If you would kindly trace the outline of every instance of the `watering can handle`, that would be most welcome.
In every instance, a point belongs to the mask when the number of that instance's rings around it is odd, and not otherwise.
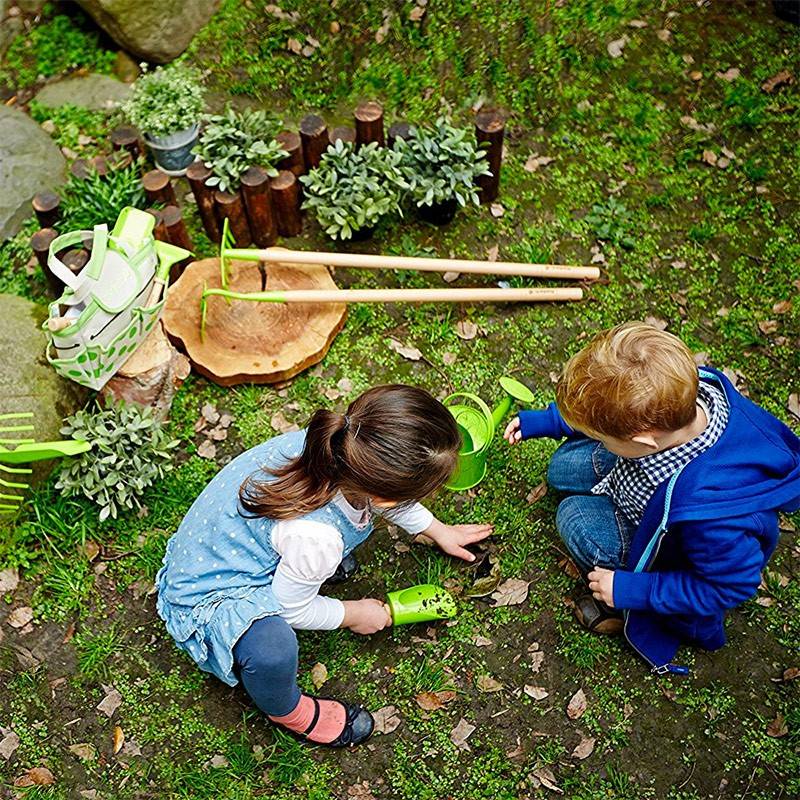
[[[490,433],[489,440],[493,438],[495,431],[495,427],[492,411],[482,399],[476,395],[468,392],[457,392],[450,395],[444,399],[443,403],[446,407],[450,401],[455,398],[464,398],[473,402],[478,406],[485,416],[490,426]]]

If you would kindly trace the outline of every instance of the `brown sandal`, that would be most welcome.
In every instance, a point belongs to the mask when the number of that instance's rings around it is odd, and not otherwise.
[[[590,632],[605,635],[617,635],[623,632],[624,622],[621,612],[611,608],[604,603],[595,599],[592,594],[584,594],[577,598],[574,605],[574,613],[580,624]]]

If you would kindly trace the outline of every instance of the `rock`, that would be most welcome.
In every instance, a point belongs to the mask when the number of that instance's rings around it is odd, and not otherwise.
[[[184,51],[197,31],[206,23],[218,8],[220,0],[78,0],[81,6],[117,43],[138,57],[158,63],[166,63]]]
[[[84,404],[87,391],[75,383],[60,378],[46,360],[45,353],[48,338],[40,328],[46,316],[46,309],[21,297],[0,293],[0,413],[19,412],[33,412],[31,423],[36,427],[31,436],[40,441],[63,439],[59,432],[64,417],[71,414]],[[42,478],[54,467],[54,461],[42,461],[32,476],[21,476],[25,482]]]
[[[0,56],[3,56],[17,35],[22,32],[24,25],[22,18],[18,17],[12,17],[2,20],[2,13],[0,13]]]
[[[65,161],[56,144],[36,123],[20,110],[0,105],[0,184],[3,190],[0,194],[0,242],[16,234],[27,217],[32,215],[31,200],[36,193],[56,190],[66,179]]]
[[[45,4],[45,0],[16,0],[16,4],[23,13],[28,14],[39,14]]]
[[[97,74],[92,74],[82,77],[71,77],[48,84],[34,98],[41,104],[47,107],[56,108],[66,104],[82,107],[92,110],[111,110],[119,107],[128,97],[131,90],[129,85],[109,76]]]

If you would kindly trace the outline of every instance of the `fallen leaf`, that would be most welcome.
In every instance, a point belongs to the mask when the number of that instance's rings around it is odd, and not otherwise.
[[[800,676],[800,668],[796,667],[790,667],[783,671],[782,678],[783,682],[789,682],[796,679]]]
[[[613,58],[620,58],[626,45],[630,40],[627,35],[623,35],[623,36],[608,43],[607,48],[608,54]]]
[[[778,322],[775,320],[763,320],[758,322],[758,326],[762,333],[768,335],[776,332],[778,328]]]
[[[18,735],[13,731],[11,731],[0,740],[0,754],[5,760],[9,759],[20,745],[20,740]]]
[[[718,159],[717,155],[713,151],[705,149],[707,150],[703,150],[702,157],[703,162],[712,166],[716,164]]]
[[[366,780],[347,787],[347,796],[356,800],[377,800],[371,790],[370,783]]]
[[[379,734],[388,734],[397,729],[401,722],[401,718],[396,707],[392,705],[381,708],[373,712],[374,724],[374,733]]]
[[[486,259],[490,262],[496,262],[498,258],[499,252],[499,245],[495,244],[487,250],[486,255]]]
[[[530,654],[531,656],[531,671],[534,673],[539,673],[544,657],[544,651],[535,651]]]
[[[77,743],[79,744],[70,745],[68,748],[72,753],[82,760],[87,761],[95,760],[97,756],[97,751],[93,744],[87,743]]]
[[[124,732],[120,726],[115,726],[113,733],[113,745],[112,750],[114,755],[117,755],[123,747],[125,740]]]
[[[571,558],[565,557],[559,560],[558,565],[567,576],[574,580],[579,580],[582,576],[580,571]]]
[[[304,57],[309,57],[313,55],[316,49],[310,45],[302,46],[302,50],[301,52]]]
[[[104,687],[107,693],[102,701],[96,706],[96,710],[100,711],[110,718],[121,704],[123,699],[121,693],[113,687]]]
[[[422,359],[422,352],[418,349],[404,344],[393,338],[389,338],[389,348],[408,360],[414,361],[418,361]]]
[[[282,411],[278,411],[271,417],[270,424],[273,429],[281,433],[285,433],[299,430],[299,426],[295,423],[290,422],[285,416]]]
[[[732,67],[723,72],[716,72],[716,77],[727,82],[731,82],[735,80],[740,77],[740,71],[737,67]]]
[[[572,757],[582,760],[591,755],[594,749],[596,740],[595,738],[587,737],[581,735],[580,741],[572,751]]]
[[[645,324],[655,328],[660,331],[665,330],[668,326],[668,321],[652,316],[646,316],[644,320]]]
[[[787,403],[787,408],[789,412],[799,419],[800,419],[800,394],[796,393],[793,393],[789,395]]]
[[[587,706],[587,701],[584,691],[581,687],[573,696],[569,702],[566,711],[567,715],[571,720],[575,720],[581,717],[586,710]]]
[[[14,787],[47,786],[55,784],[55,779],[51,771],[45,767],[35,767],[30,769],[23,775],[17,778],[14,782]]]
[[[227,439],[228,435],[228,430],[220,425],[209,431],[206,435],[209,440],[216,441],[223,441]]]
[[[330,401],[334,401],[338,399],[341,395],[338,389],[333,387],[328,387],[323,391],[323,395]]]
[[[7,619],[8,624],[12,627],[17,629],[22,628],[32,621],[33,617],[33,609],[30,607],[18,607],[11,611]]]
[[[558,794],[563,794],[563,790],[555,783],[555,776],[551,769],[547,767],[540,767],[532,771],[532,773],[540,782],[544,787]]]
[[[517,605],[523,603],[528,596],[529,582],[518,579],[512,578],[502,583],[492,595],[494,602],[494,607]]]
[[[525,694],[536,700],[542,700],[549,696],[549,692],[544,687],[529,685],[525,685],[523,690]]]
[[[341,378],[337,383],[337,388],[344,394],[349,394],[353,389],[353,385],[352,381],[348,378]]]
[[[445,366],[449,366],[455,363],[457,359],[456,354],[451,352],[445,352],[442,356],[442,362]]]
[[[409,20],[413,22],[417,22],[422,19],[426,12],[426,8],[418,5],[413,8],[409,14]]]
[[[762,83],[761,88],[767,93],[773,93],[779,88],[790,85],[794,82],[794,76],[787,70],[782,70],[777,73]]]
[[[503,216],[505,212],[504,207],[499,203],[492,203],[490,206],[490,212],[493,217],[498,218]]]
[[[697,70],[689,71],[689,76],[691,80],[696,82],[701,80],[703,76],[702,72]]]
[[[775,718],[767,725],[766,732],[768,736],[775,738],[780,738],[788,734],[788,726],[784,717],[780,712],[777,712]]]
[[[486,596],[495,591],[499,584],[501,579],[501,567],[498,558],[493,554],[486,554],[480,562],[476,565],[475,572],[475,578],[472,585],[466,590],[465,595],[473,598]]]
[[[774,313],[779,314],[784,314],[789,312],[792,308],[792,300],[781,300],[772,305],[772,309]],[[2,573],[0,573],[0,581],[1,579]]]
[[[526,497],[526,501],[530,506],[536,503],[546,495],[547,491],[547,482],[542,482],[531,490]]]
[[[659,40],[663,42],[667,42],[671,39],[672,35],[671,31],[667,29],[660,29],[656,31],[656,35]]]
[[[481,674],[476,679],[475,684],[479,691],[485,693],[493,693],[501,691],[504,687],[503,684],[487,674]]]
[[[443,280],[447,283],[452,283],[456,281],[460,277],[461,273],[456,271],[448,271],[442,274]]]
[[[717,161],[716,166],[721,169],[725,169],[730,163],[730,159],[727,157],[720,157]]]
[[[121,751],[123,755],[133,757],[142,755],[141,749],[139,745],[135,741],[131,740],[126,740],[123,745]]]
[[[459,748],[463,750],[471,750],[466,742],[476,729],[476,727],[468,722],[462,717],[458,723],[452,730],[450,734],[451,741]]]
[[[435,711],[441,709],[448,703],[455,699],[456,695],[455,691],[444,690],[436,692],[423,692],[416,695],[415,700],[420,708],[427,711]]]
[[[478,328],[476,324],[468,320],[460,320],[456,325],[456,335],[463,340],[472,340],[478,335]]]
[[[287,49],[296,54],[301,54],[303,47],[302,43],[296,38],[289,38],[287,42]]]
[[[19,581],[19,577],[17,568],[7,568],[0,571],[0,595],[4,594],[8,592],[12,592],[17,588]]]
[[[220,418],[220,415],[216,408],[210,403],[205,403],[201,409],[201,415],[209,424],[216,424]]]
[[[197,455],[203,458],[210,459],[214,459],[216,455],[216,446],[211,441],[206,439],[197,447]]]
[[[224,755],[220,754],[216,754],[204,764],[204,767],[223,768],[229,766],[229,761]]]
[[[326,666],[320,662],[317,662],[311,669],[310,673],[313,684],[316,689],[318,689],[328,680],[328,671]]]
[[[538,153],[532,153],[527,159],[523,167],[527,172],[535,172],[541,167],[545,166],[551,163],[555,160],[555,157],[543,156],[539,156]]]
[[[639,29],[645,28],[649,25],[646,21],[638,19],[634,19],[627,22],[628,26],[632,28]]]
[[[756,598],[755,603],[763,607],[769,607],[774,606],[775,602],[774,598],[766,596],[760,596]]]
[[[490,646],[494,643],[492,640],[486,637],[479,635],[473,637],[472,641],[475,646],[480,647]]]

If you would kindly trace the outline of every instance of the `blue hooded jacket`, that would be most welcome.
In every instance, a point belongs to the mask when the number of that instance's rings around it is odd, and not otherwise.
[[[614,571],[614,606],[624,610],[626,639],[659,672],[686,670],[671,663],[681,642],[690,642],[711,651],[725,645],[724,613],[756,594],[762,570],[778,543],[778,513],[800,510],[800,440],[785,424],[740,394],[723,374],[710,368],[700,368],[700,379],[716,382],[725,393],[731,408],[727,426],[716,443],[662,483],[655,491],[634,534],[625,568]],[[519,414],[522,437],[574,438],[580,435],[566,424],[554,403],[541,411],[524,411]]]

